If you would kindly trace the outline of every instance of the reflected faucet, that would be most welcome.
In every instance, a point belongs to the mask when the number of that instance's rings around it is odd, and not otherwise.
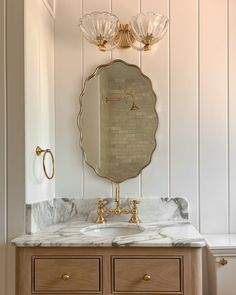
[[[139,109],[139,108],[136,104],[136,100],[134,95],[131,93],[126,93],[126,95],[131,96],[132,100],[132,105],[130,109],[131,111],[135,111]]]
[[[105,99],[106,103],[110,101],[120,101],[124,99],[128,99],[128,97],[131,97],[132,101],[132,105],[130,109],[130,111],[134,111],[139,110],[139,108],[136,103],[136,99],[134,95],[131,93],[125,93],[123,97],[116,97],[118,98],[112,97],[106,97]]]

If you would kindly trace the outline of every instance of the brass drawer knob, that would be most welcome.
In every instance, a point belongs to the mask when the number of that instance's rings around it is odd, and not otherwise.
[[[62,280],[66,281],[70,279],[70,275],[68,274],[64,274],[61,276]]]
[[[227,264],[228,262],[228,260],[224,258],[221,258],[219,262],[218,263],[223,266]]]
[[[143,280],[146,281],[150,281],[151,280],[151,276],[147,274],[146,273],[143,277]]]

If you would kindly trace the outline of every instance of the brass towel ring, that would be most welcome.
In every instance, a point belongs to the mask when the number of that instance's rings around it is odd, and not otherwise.
[[[38,145],[36,148],[36,152],[37,156],[40,156],[43,152],[43,168],[45,176],[50,180],[54,177],[55,171],[55,163],[53,154],[50,149],[44,149],[46,150],[41,149]],[[52,173],[50,177],[47,172],[45,162],[47,152],[49,154],[50,154],[52,162]]]

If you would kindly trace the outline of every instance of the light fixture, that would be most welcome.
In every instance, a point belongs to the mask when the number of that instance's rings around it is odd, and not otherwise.
[[[123,48],[127,48],[132,47],[137,50],[142,51],[146,51],[151,49],[151,46],[161,40],[167,30],[168,18],[164,15],[152,12],[142,13],[132,17],[129,24],[120,24],[118,17],[108,12],[94,12],[84,15],[80,20],[79,25],[85,38],[91,43],[97,45],[100,50],[103,51],[111,50],[116,47]]]

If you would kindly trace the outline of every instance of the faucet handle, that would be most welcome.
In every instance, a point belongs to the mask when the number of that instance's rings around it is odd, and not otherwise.
[[[132,207],[137,207],[138,204],[140,204],[140,201],[135,199],[131,201],[130,200],[130,204],[134,206]]]
[[[103,209],[104,207],[107,203],[107,201],[102,199],[101,199],[97,201],[97,204],[99,209]]]
[[[97,215],[96,223],[101,224],[106,222],[106,220],[104,216],[105,212],[105,209],[104,208],[107,202],[107,201],[100,199],[102,200],[98,200],[97,203],[98,206]]]
[[[130,223],[139,224],[141,221],[139,217],[138,216],[138,206],[136,205],[140,204],[140,201],[139,200],[135,200],[135,199],[130,202],[130,203],[132,206],[131,210],[130,211],[130,212],[132,215],[129,221]]]

